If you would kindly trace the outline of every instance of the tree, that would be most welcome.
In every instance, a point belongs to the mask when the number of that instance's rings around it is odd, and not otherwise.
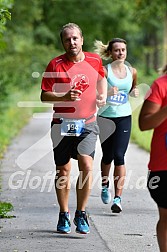
[[[163,31],[165,31],[166,21],[165,14],[166,16],[167,10],[166,0],[157,0],[153,1],[147,0],[144,1],[140,0],[136,0],[135,3],[135,8],[134,12],[136,19],[137,23],[141,26],[142,36],[142,42],[144,46],[143,50],[145,58],[145,64],[146,74],[150,74],[150,69],[153,69],[152,68],[157,71],[160,65],[162,65],[162,61],[160,61],[160,57],[161,59],[165,53],[165,45],[163,50],[163,35],[164,35],[165,38],[165,33],[163,34]]]

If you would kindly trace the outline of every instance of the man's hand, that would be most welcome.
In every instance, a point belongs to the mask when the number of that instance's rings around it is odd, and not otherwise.
[[[104,106],[105,104],[106,106],[106,99],[102,93],[100,96],[99,94],[96,100],[97,105],[99,108]]]
[[[79,96],[82,94],[82,91],[78,90],[73,87],[64,95],[64,99],[67,101],[73,101],[80,100]]]

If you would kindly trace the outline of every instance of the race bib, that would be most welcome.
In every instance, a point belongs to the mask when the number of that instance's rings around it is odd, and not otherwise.
[[[112,96],[108,96],[107,99],[107,103],[110,104],[117,105],[121,105],[127,102],[128,100],[128,96],[127,94],[123,92],[119,92],[118,94]]]
[[[72,119],[64,119],[63,117],[61,125],[61,135],[64,136],[80,136],[84,129],[85,125],[85,119],[78,119],[80,120]]]

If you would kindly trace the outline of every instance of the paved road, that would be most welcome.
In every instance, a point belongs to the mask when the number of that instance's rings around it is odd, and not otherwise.
[[[101,202],[100,195],[100,165],[99,167],[101,155],[100,146],[98,140],[94,166],[94,177],[92,190],[87,209],[89,215],[89,219],[91,232],[89,235],[82,235],[75,233],[75,228],[73,224],[71,234],[63,235],[56,233],[56,228],[59,208],[55,196],[53,181],[55,172],[49,133],[50,123],[50,119],[34,119],[21,131],[19,136],[13,141],[1,163],[1,172],[3,176],[1,199],[11,202],[14,206],[14,210],[11,214],[15,215],[17,218],[7,219],[2,219],[0,223],[0,252],[23,252],[27,251],[32,252],[63,252],[67,251],[74,252],[102,251],[106,252],[110,251],[115,252],[157,252],[158,248],[156,238],[155,227],[158,216],[156,207],[149,195],[145,186],[147,171],[147,164],[149,156],[147,153],[131,143],[126,156],[127,170],[127,178],[122,201],[123,211],[121,214],[113,214],[110,209],[111,205],[105,205]],[[77,173],[77,168],[76,161],[73,161],[73,167],[71,175],[70,212],[73,219],[76,204],[75,193],[75,181]]]

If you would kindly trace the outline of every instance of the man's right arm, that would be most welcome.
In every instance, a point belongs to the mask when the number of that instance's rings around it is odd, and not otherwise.
[[[48,91],[46,91],[42,90],[41,95],[41,101],[45,103],[51,103],[67,101],[75,101],[79,96],[82,92],[80,90],[76,90],[72,88],[73,89],[71,89],[66,93],[59,93]]]
[[[46,103],[50,103],[59,102],[64,100],[65,102],[65,94],[63,94],[59,96],[55,92],[47,91],[42,90],[41,93],[41,101]]]
[[[97,89],[98,93],[97,98],[97,105],[98,107],[102,107],[102,106],[106,105],[107,93],[107,80],[105,77],[103,78],[99,80],[98,79],[97,85]]]

